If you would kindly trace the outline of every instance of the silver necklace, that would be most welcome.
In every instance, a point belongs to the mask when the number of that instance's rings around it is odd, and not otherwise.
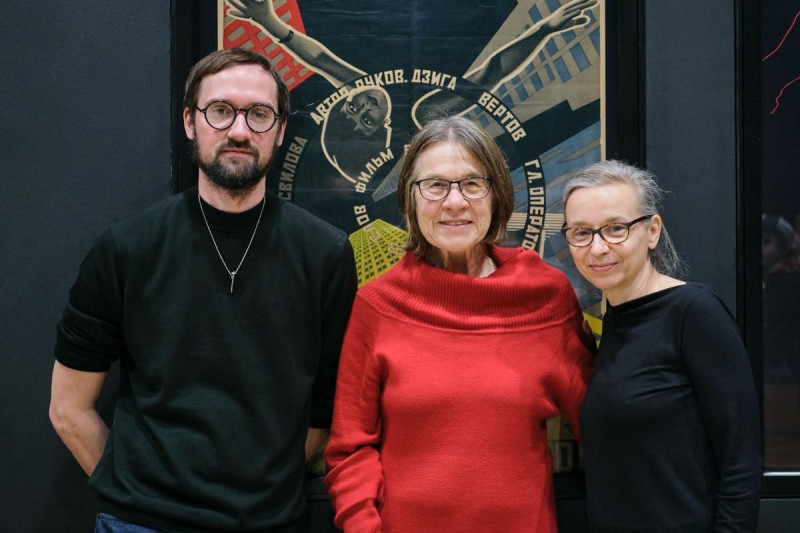
[[[248,253],[254,239],[257,229],[258,229],[265,205],[266,197],[262,198],[262,207],[256,224],[246,249],[238,265],[235,270],[231,271],[224,259],[217,244],[212,231],[205,215],[201,199],[198,192],[198,203],[200,207],[201,213],[211,238],[219,257],[231,280],[230,291],[231,295],[233,292],[235,277],[239,271]]]

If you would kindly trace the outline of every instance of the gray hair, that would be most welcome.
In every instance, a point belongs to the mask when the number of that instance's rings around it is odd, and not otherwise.
[[[664,192],[657,183],[655,175],[651,172],[618,160],[608,160],[593,164],[576,173],[567,180],[562,197],[565,210],[570,196],[576,189],[596,187],[612,184],[625,184],[631,186],[635,191],[639,200],[639,208],[642,214],[652,215],[658,214]],[[679,256],[662,221],[661,233],[657,247],[649,251],[649,259],[656,271],[662,274],[675,277],[679,277],[686,273],[686,266]]]

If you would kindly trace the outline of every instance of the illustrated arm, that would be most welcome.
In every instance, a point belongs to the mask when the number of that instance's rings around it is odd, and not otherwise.
[[[761,485],[762,463],[758,401],[748,356],[732,318],[723,306],[722,302],[710,297],[707,301],[694,302],[689,306],[683,321],[684,333],[682,344],[682,355],[698,404],[704,427],[712,446],[720,478],[714,531],[739,532],[754,531],[757,518]]]
[[[380,453],[381,433],[381,420],[380,405],[382,377],[374,354],[376,311],[357,297],[344,342],[340,364],[331,436],[325,454],[328,470],[325,481],[335,513],[334,524],[348,533],[377,533],[381,531],[381,519],[379,511],[383,497],[383,476]]]
[[[574,0],[562,6],[547,17],[539,21],[518,37],[493,53],[479,66],[465,74],[463,77],[481,86],[495,88],[505,79],[509,78],[541,48],[547,40],[557,34],[585,24],[589,21],[589,17],[581,14],[584,10],[592,8],[597,4],[597,0]]]
[[[98,413],[95,406],[107,374],[106,372],[89,372],[74,370],[55,361],[52,376],[49,416],[55,430],[87,475],[91,475],[101,458],[109,433],[109,429]]]
[[[296,31],[278,16],[271,0],[258,1],[254,0],[227,0],[232,7],[228,12],[230,16],[255,23],[295,57],[301,63],[323,77],[336,88],[341,87],[351,80],[364,76],[366,73],[341,59],[318,41],[302,33]]]
[[[502,83],[516,75],[542,47],[548,39],[559,33],[587,24],[589,20],[588,16],[581,14],[586,10],[591,9],[597,5],[598,0],[574,0],[565,4],[532,26],[518,37],[492,53],[483,63],[463,75],[464,78],[491,92]],[[423,117],[418,109],[422,107],[426,109],[430,107],[445,110],[450,114],[461,113],[471,108],[474,104],[448,92],[437,89],[420,98],[415,104],[415,117]]]

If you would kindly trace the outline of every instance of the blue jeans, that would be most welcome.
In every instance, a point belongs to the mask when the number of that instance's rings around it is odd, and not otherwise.
[[[95,533],[158,533],[158,531],[150,528],[134,524],[120,520],[110,515],[103,513],[99,513],[96,520]]]

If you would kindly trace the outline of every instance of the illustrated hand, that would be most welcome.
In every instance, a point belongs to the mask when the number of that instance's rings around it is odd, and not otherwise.
[[[252,20],[264,26],[268,26],[270,22],[278,19],[274,6],[271,0],[226,0],[231,7],[228,12],[228,15],[245,20]]]
[[[562,32],[578,26],[582,26],[588,23],[591,19],[582,13],[586,10],[591,9],[597,6],[599,0],[574,0],[563,5],[551,14],[550,16],[543,20],[550,32]]]

